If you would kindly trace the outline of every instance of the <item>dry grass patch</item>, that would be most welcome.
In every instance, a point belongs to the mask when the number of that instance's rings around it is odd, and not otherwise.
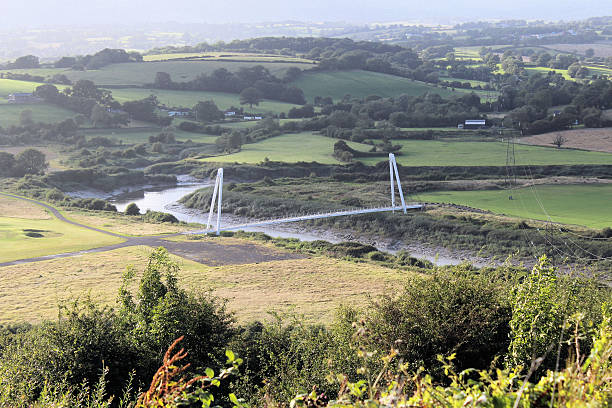
[[[366,303],[368,298],[399,287],[407,272],[377,266],[321,257],[306,259],[294,259],[242,265],[232,265],[211,267],[173,256],[181,265],[180,280],[185,287],[195,290],[213,289],[214,294],[228,299],[228,308],[235,312],[238,320],[244,322],[256,319],[267,319],[268,311],[291,312],[302,314],[311,321],[324,322],[330,320],[336,308],[341,304],[361,305]],[[141,272],[152,249],[147,247],[129,247],[108,252],[0,268],[0,323],[13,323],[21,321],[35,322],[56,316],[58,303],[75,297],[89,294],[99,302],[113,306],[126,264],[134,264]]]
[[[563,136],[566,140],[562,147],[596,151],[610,153],[612,153],[612,128],[601,128],[599,129],[579,129],[555,132],[548,133],[522,138],[521,142],[526,144],[544,146],[550,147],[557,136]],[[609,161],[612,163],[612,156]]]
[[[13,218],[36,219],[50,219],[52,218],[47,211],[46,211],[41,207],[32,203],[16,199],[9,198],[4,196],[0,196],[0,216],[5,217]]]
[[[179,225],[175,225],[168,223],[147,223],[142,221],[141,217],[137,216],[127,216],[120,214],[107,213],[73,210],[64,210],[64,214],[67,218],[86,225],[124,235],[132,235],[136,236],[170,234],[194,229],[194,226]]]

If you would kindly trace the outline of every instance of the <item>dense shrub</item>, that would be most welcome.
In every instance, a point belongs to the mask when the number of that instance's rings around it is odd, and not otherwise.
[[[441,368],[436,355],[449,355],[456,352],[455,362],[460,369],[471,368],[483,369],[488,367],[495,358],[504,355],[508,347],[509,337],[508,323],[511,316],[507,291],[510,287],[492,274],[476,273],[468,266],[459,266],[446,271],[435,271],[432,276],[408,276],[404,290],[396,296],[386,296],[372,304],[367,315],[366,324],[372,332],[378,350],[397,349],[400,357],[415,370],[422,366],[427,367],[430,372],[439,375]]]
[[[158,223],[166,222],[173,223],[179,223],[178,219],[173,215],[168,213],[159,212],[157,211],[147,210],[143,217],[144,221]]]
[[[125,214],[128,215],[133,216],[140,215],[140,209],[135,203],[130,203],[126,208],[125,210]]]

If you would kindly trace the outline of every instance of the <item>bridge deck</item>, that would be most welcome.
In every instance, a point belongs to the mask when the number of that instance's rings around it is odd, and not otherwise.
[[[238,230],[251,227],[255,227],[278,224],[334,217],[350,215],[395,211],[403,211],[403,207],[399,206],[393,207],[380,207],[364,209],[348,210],[327,213],[323,213],[300,216],[267,220],[250,223],[236,225],[224,226],[220,228],[220,231],[225,231]],[[216,228],[212,228],[210,229],[186,232],[183,234],[203,234],[216,232]],[[423,204],[414,204],[410,205],[406,205],[406,209],[419,209],[423,208]]]

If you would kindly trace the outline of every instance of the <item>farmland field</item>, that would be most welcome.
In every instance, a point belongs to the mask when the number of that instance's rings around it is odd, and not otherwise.
[[[402,145],[401,155],[397,156],[398,163],[407,166],[502,166],[506,164],[506,144],[499,142],[469,142],[414,140],[399,140],[392,143]],[[536,164],[545,165],[568,164],[612,164],[612,154],[605,153],[522,145],[515,145],[516,164]],[[377,158],[366,158],[359,161],[372,165],[382,160]]]
[[[35,104],[0,104],[0,127],[5,127],[19,124],[21,112],[28,110],[32,112],[32,118],[35,122],[56,123],[77,116],[77,113],[57,106],[43,103],[37,103]]]
[[[397,96],[401,94],[416,96],[429,92],[435,93],[445,97],[453,95],[459,95],[463,92],[469,92],[469,90],[456,90],[456,92],[421,82],[386,74],[355,70],[349,71],[305,73],[292,84],[302,89],[308,101],[312,102],[315,96],[330,96],[335,100],[340,100],[347,94],[356,97],[365,97],[371,95],[377,95],[383,97]]]
[[[182,53],[154,54],[146,55],[142,58],[147,62],[154,62],[174,60],[187,59],[194,61],[237,61],[261,63],[271,63],[280,62],[309,64],[313,64],[315,61],[297,57],[272,54],[252,53],[220,52],[202,52],[200,53]]]
[[[586,44],[556,44],[546,45],[545,48],[565,52],[584,54],[587,49],[592,48],[595,52],[594,56],[601,57],[608,57],[612,56],[612,43],[588,43]]]
[[[93,81],[98,85],[136,85],[141,86],[153,82],[157,72],[163,71],[169,73],[175,82],[183,82],[191,80],[204,73],[208,74],[219,68],[225,68],[232,72],[244,67],[250,67],[257,64],[250,62],[204,61],[162,61],[160,62],[122,63],[109,65],[98,70],[76,71],[68,69],[59,69],[58,73],[64,74],[71,80],[88,79]],[[273,74],[282,77],[287,69],[294,66],[302,69],[305,64],[285,63],[265,63],[265,67]],[[36,70],[27,70],[30,74],[37,75]]]
[[[612,227],[612,184],[600,185],[545,185],[534,187],[528,187],[512,190],[456,191],[450,191],[419,194],[419,199],[429,202],[438,202],[453,203],[488,210],[496,213],[539,220],[547,220],[547,212],[553,221],[561,223],[579,225],[596,228]],[[509,199],[510,194],[513,199]]]
[[[155,89],[128,88],[124,89],[112,89],[112,95],[117,101],[121,103],[132,100],[136,100],[145,98],[151,95],[157,96],[159,102],[170,107],[186,107],[191,108],[196,105],[199,101],[213,100],[218,107],[223,110],[232,107],[240,107],[240,98],[238,94],[225,93],[221,92],[189,91],[163,90]],[[248,106],[244,106],[247,111],[255,113],[273,112],[274,113],[287,112],[293,107],[298,106],[288,103],[268,100],[264,100],[251,109]]]
[[[38,86],[43,85],[40,83],[32,82],[15,80],[0,78],[0,98],[5,99],[10,93],[30,93],[34,91]]]
[[[307,132],[294,134],[288,134],[266,139],[260,142],[252,144],[244,144],[240,152],[223,156],[217,156],[203,159],[201,161],[218,162],[258,163],[263,161],[267,158],[272,161],[280,161],[292,163],[303,161],[308,162],[316,161],[317,162],[327,164],[339,163],[339,161],[333,157],[333,145],[338,140],[314,134]],[[357,150],[365,151],[369,150],[371,146],[363,144],[348,142],[349,146]],[[377,160],[379,161],[384,160],[384,157]]]
[[[612,153],[612,128],[588,129],[578,129],[548,133],[522,138],[520,142],[532,145],[551,146],[553,141],[557,136],[561,136],[566,140],[563,145],[564,148],[572,148]]]
[[[37,87],[43,85],[42,83],[36,82],[25,81],[0,78],[0,104],[4,103],[6,96],[12,93],[30,93],[34,91]],[[57,85],[58,89],[62,89],[65,88],[65,85]]]
[[[289,312],[297,309],[307,320],[320,323],[330,321],[339,304],[364,305],[368,299],[389,289],[401,286],[401,282],[410,272],[395,270],[369,264],[357,264],[347,261],[320,257],[264,262],[253,264],[218,266],[209,266],[173,256],[181,268],[179,274],[180,282],[186,287],[199,290],[213,289],[213,294],[228,299],[228,309],[236,313],[237,320],[243,322],[255,319],[264,320],[269,318],[268,311]],[[0,289],[6,296],[0,297],[0,310],[8,311],[0,317],[0,323],[23,321],[35,322],[56,316],[58,302],[91,293],[96,300],[107,305],[113,305],[121,282],[121,276],[127,264],[135,264],[139,276],[151,250],[147,247],[130,247],[103,253],[47,261],[31,264],[0,268]]]

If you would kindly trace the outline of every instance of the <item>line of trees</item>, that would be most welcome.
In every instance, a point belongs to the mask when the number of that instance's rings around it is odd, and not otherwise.
[[[165,72],[157,72],[154,83],[146,86],[161,89],[172,89],[183,90],[224,92],[240,94],[248,89],[252,94],[251,88],[257,91],[259,100],[263,98],[298,104],[305,104],[306,102],[303,91],[274,76],[264,66],[259,65],[251,67],[244,67],[235,72],[222,68],[217,69],[210,74],[201,74],[193,80],[186,82],[174,82],[169,74]],[[292,78],[296,74],[291,74]]]

